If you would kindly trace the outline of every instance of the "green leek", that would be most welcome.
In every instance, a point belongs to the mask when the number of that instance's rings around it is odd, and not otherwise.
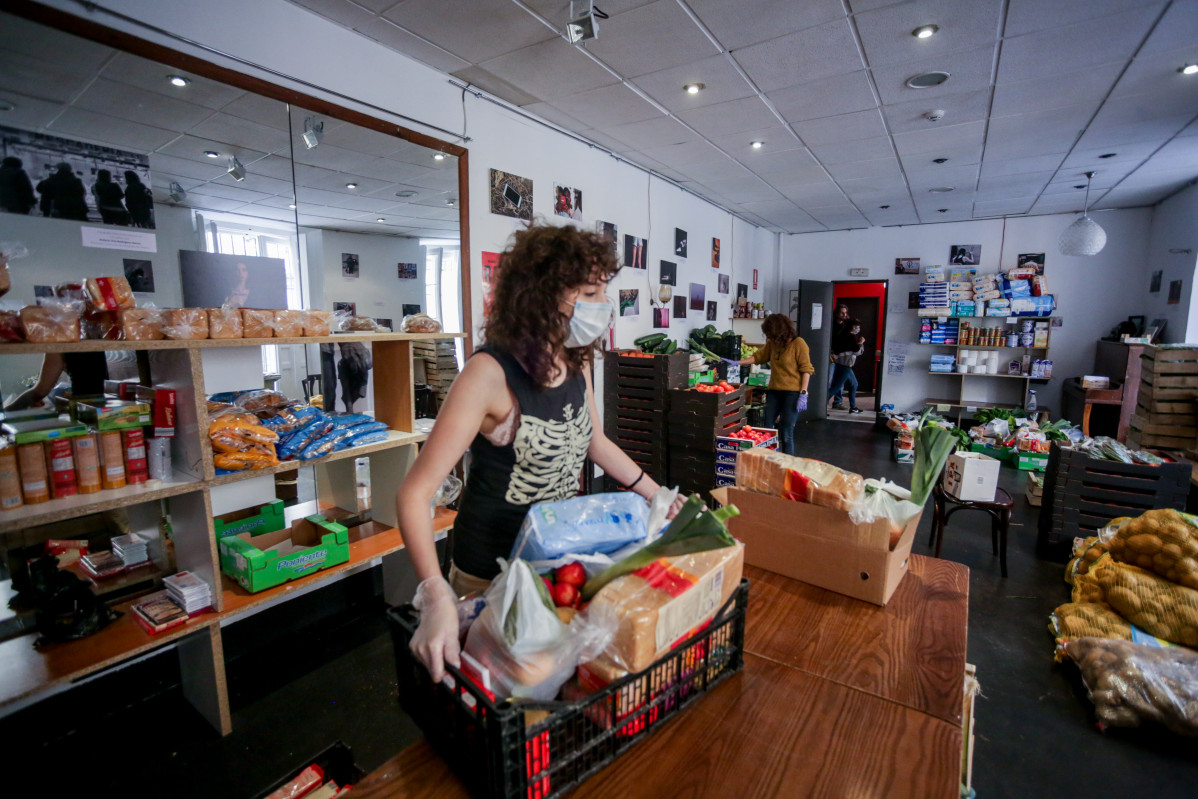
[[[950,454],[956,446],[956,437],[948,430],[938,425],[926,423],[928,413],[926,410],[920,420],[920,427],[915,436],[913,472],[910,501],[921,507],[925,504]]]
[[[727,530],[724,522],[739,514],[738,508],[731,505],[712,511],[704,510],[701,496],[694,494],[688,498],[683,507],[658,539],[614,564],[586,582],[581,593],[583,601],[588,601],[608,583],[617,578],[645,567],[662,557],[683,555],[735,545],[736,541]]]

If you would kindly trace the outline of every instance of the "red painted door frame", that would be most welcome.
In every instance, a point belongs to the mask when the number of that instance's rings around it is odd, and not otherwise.
[[[834,310],[841,298],[869,297],[878,299],[878,318],[877,323],[878,339],[874,344],[876,355],[875,407],[880,407],[881,401],[882,384],[885,371],[882,367],[886,327],[888,288],[888,280],[867,280],[833,281]]]

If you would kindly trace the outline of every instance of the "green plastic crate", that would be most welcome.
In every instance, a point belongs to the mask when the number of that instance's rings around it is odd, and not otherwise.
[[[1049,454],[1039,453],[1012,451],[1012,465],[1015,465],[1017,469],[1027,471],[1046,471]]]

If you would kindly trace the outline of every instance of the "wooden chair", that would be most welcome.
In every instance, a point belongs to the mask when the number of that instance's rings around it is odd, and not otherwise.
[[[934,511],[929,547],[935,546],[934,557],[940,558],[944,532],[950,516],[960,510],[976,510],[985,512],[991,516],[992,552],[1000,557],[1001,574],[1005,579],[1008,575],[1006,556],[1010,518],[1013,505],[1012,497],[1003,488],[997,488],[994,500],[989,502],[960,500],[944,490],[939,479],[933,489]]]

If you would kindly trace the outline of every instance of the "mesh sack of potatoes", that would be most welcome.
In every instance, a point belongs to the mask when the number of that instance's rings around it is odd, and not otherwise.
[[[1192,736],[1198,734],[1198,653],[1181,647],[1157,647],[1104,638],[1083,638],[1063,644],[1065,652],[1079,667],[1101,726],[1134,727],[1149,721],[1159,722],[1175,733]]]
[[[1125,619],[1151,635],[1169,641],[1189,646],[1198,646],[1198,591],[1175,584],[1143,569],[1123,563],[1114,562],[1109,556],[1104,556],[1092,565],[1087,575],[1079,577],[1074,587],[1077,594],[1079,583],[1089,585],[1091,579],[1102,589],[1106,602]]]
[[[1198,518],[1172,509],[1159,509],[1149,511],[1121,525],[1107,545],[1111,555],[1115,560],[1147,569],[1174,583],[1198,590]]]
[[[1076,542],[1073,550],[1074,558],[1068,562],[1065,574],[1065,581],[1072,585],[1076,576],[1086,574],[1090,566],[1104,554],[1108,552],[1109,540],[1117,531],[1121,523],[1131,520],[1126,518],[1114,519],[1098,536],[1091,536]]]
[[[1084,603],[1066,603],[1055,609],[1050,617],[1050,630],[1057,640],[1072,640],[1084,637],[1113,638],[1131,641],[1131,625],[1105,602],[1086,602]]]
[[[1073,603],[1102,603],[1106,601],[1106,589],[1099,582],[1092,569],[1087,569],[1086,573],[1078,573],[1073,576],[1072,582],[1071,599]],[[1106,560],[1110,562],[1109,556]]]

